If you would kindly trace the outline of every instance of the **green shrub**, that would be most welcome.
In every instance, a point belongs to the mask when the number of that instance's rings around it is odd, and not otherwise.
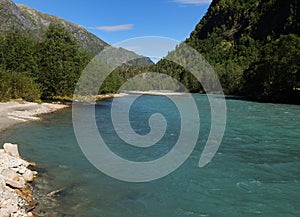
[[[35,83],[33,79],[26,75],[21,73],[13,72],[9,72],[4,70],[0,70],[0,100],[2,101],[6,101],[12,99],[17,99],[21,98],[27,101],[36,101],[40,99],[40,90],[39,85]]]

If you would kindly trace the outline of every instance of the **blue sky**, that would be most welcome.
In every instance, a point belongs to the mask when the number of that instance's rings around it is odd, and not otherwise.
[[[15,3],[24,4],[43,12],[61,17],[67,20],[81,25],[107,42],[113,44],[123,40],[135,37],[148,36],[158,36],[169,37],[181,41],[185,40],[206,12],[209,5],[210,0],[129,0],[125,1],[115,0],[86,0],[82,1],[66,0],[14,0]]]
[[[15,3],[24,4],[45,13],[58,16],[72,22],[83,26],[109,44],[115,44],[121,41],[136,37],[151,36],[158,36],[171,38],[179,41],[183,41],[187,38],[206,12],[210,4],[211,0],[131,0],[124,1],[116,0],[86,0],[82,1],[74,0],[13,0]]]

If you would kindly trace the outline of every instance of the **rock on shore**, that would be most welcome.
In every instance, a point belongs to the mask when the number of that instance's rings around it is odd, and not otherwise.
[[[20,158],[17,145],[6,143],[0,151],[0,217],[30,217],[34,216],[31,212],[34,208],[34,204],[32,196],[32,192],[26,183],[34,181],[34,177],[37,173],[28,169],[30,163]]]

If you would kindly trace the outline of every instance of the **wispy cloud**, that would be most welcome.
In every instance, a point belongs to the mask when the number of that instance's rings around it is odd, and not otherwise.
[[[107,26],[101,26],[93,27],[89,27],[89,29],[99,30],[107,32],[115,32],[120,31],[131,30],[135,27],[134,26],[133,24],[123,24],[123,25]]]
[[[213,1],[211,0],[173,0],[173,2],[174,2],[185,5],[196,5],[209,4]]]

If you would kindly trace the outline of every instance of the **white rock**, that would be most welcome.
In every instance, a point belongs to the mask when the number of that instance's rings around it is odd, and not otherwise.
[[[7,210],[3,209],[0,209],[0,217],[10,217],[10,215]]]
[[[2,206],[6,206],[6,207],[11,205],[12,203],[12,199],[6,199],[8,200],[4,200],[2,204],[4,205]]]
[[[19,196],[15,189],[20,189],[26,187],[26,182],[31,182],[34,178],[34,172],[28,169],[29,163],[24,160],[20,158],[17,145],[6,143],[4,146],[4,150],[0,149],[0,217],[27,217],[26,211],[23,207],[26,205],[26,201]]]
[[[24,174],[27,170],[27,168],[23,166],[24,167],[19,168],[18,172],[21,174]]]
[[[6,185],[5,181],[1,176],[0,178],[0,192],[3,192]]]
[[[17,173],[19,172],[20,168],[9,168],[12,170]]]
[[[10,215],[11,214],[14,213],[18,211],[18,205],[13,203],[11,203],[7,205],[6,209]]]
[[[4,169],[6,170],[2,171],[2,175],[7,179],[9,179],[15,181],[19,181],[20,179],[20,175],[18,174],[13,170],[9,169]]]
[[[12,180],[8,179],[5,180],[6,184],[14,188],[21,189],[25,187],[25,181],[22,177],[20,180],[19,178],[19,181]]]
[[[27,169],[25,173],[23,175],[24,180],[27,182],[32,182],[34,179],[34,175],[32,171],[28,169]]]
[[[20,156],[19,157],[18,145],[9,143],[5,143],[3,147],[5,152],[6,153],[14,157],[15,157],[19,158]]]
[[[7,159],[7,160],[4,164],[7,166],[5,167],[12,168],[18,168],[22,166],[23,167],[27,167],[28,165],[29,164],[25,161],[19,158],[14,158],[9,156]]]

